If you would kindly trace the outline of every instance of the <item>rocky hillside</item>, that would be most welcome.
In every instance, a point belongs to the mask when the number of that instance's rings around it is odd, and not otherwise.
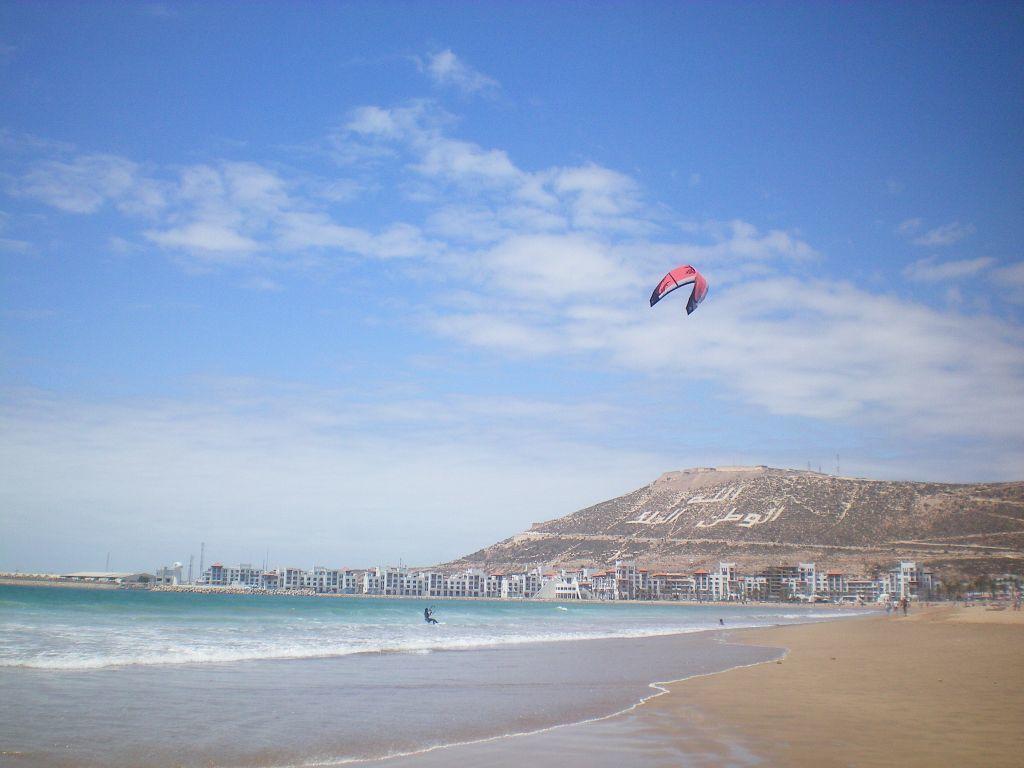
[[[539,564],[604,565],[622,557],[657,567],[687,567],[727,559],[755,567],[784,561],[811,560],[862,571],[900,557],[928,562],[937,566],[955,564],[955,571],[1021,571],[1024,567],[1024,482],[965,484],[877,481],[763,467],[702,468],[666,473],[650,484],[625,495],[538,525],[520,534],[462,558],[456,564],[506,568]]]

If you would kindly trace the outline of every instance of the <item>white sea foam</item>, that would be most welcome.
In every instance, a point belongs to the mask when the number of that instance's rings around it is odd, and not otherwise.
[[[445,604],[446,626],[429,627],[410,615],[407,604],[365,600],[328,604],[320,601],[310,604],[266,602],[213,605],[199,598],[190,603],[159,602],[159,610],[150,613],[65,611],[16,615],[0,623],[0,667],[79,671],[132,666],[215,664],[278,660],[330,658],[362,654],[425,653],[544,643],[664,636],[720,629],[719,618],[724,618],[726,628],[733,629],[850,616],[855,611],[803,611],[701,606],[618,606],[584,605],[557,612],[538,604]]]
[[[420,640],[386,643],[367,643],[356,645],[320,645],[285,643],[267,643],[249,647],[198,646],[168,649],[156,649],[140,653],[35,653],[28,651],[23,655],[0,659],[0,667],[14,667],[57,670],[84,670],[131,666],[249,662],[247,661],[329,658],[366,654],[405,653],[423,654],[440,651],[458,651],[533,643],[549,643],[624,638],[656,637],[705,631],[709,628],[654,628],[612,632],[537,633],[508,636],[484,636],[472,635],[429,641]]]
[[[436,609],[446,626],[428,626],[422,621],[423,601],[394,600],[291,598],[132,593],[35,593],[25,590],[0,612],[0,711],[41,756],[56,744],[80,765],[134,765],[141,753],[162,764],[251,764],[255,741],[272,746],[274,760],[292,765],[341,764],[357,757],[409,752],[438,742],[438,722],[460,724],[444,734],[453,741],[469,741],[520,728],[531,729],[619,710],[640,699],[651,676],[667,679],[764,658],[767,651],[735,643],[738,629],[853,614],[805,607],[573,603],[567,612],[540,602],[437,601]],[[360,706],[326,730],[317,714],[333,711],[339,700],[361,700]],[[137,706],[140,685],[160,692],[161,719]],[[212,712],[219,725],[205,742],[182,749],[181,734],[206,729]],[[380,734],[377,724],[397,710],[404,713],[402,730]],[[236,706],[238,701],[263,700],[272,691],[273,713]],[[663,641],[625,639],[688,634],[690,639]],[[109,711],[119,712],[116,738],[110,728]],[[422,707],[425,690],[432,705]]]

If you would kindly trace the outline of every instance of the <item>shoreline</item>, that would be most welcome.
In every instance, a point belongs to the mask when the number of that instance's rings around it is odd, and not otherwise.
[[[64,679],[34,670],[8,670],[0,679],[19,695],[0,707],[0,721],[6,718],[14,732],[32,736],[9,743],[46,768],[79,768],[102,765],[106,768],[164,768],[206,765],[245,767],[375,764],[396,754],[413,754],[427,746],[444,762],[450,744],[491,742],[510,733],[532,733],[598,718],[602,721],[664,692],[664,686],[651,684],[651,679],[677,679],[775,657],[778,652],[721,644],[722,630],[712,630],[659,637],[609,639],[572,643],[538,642],[510,649],[476,649],[467,654],[373,654],[362,660],[314,659],[280,663],[269,661],[252,665],[217,665],[211,673],[202,665],[184,665],[172,670],[155,667],[70,674],[72,699],[55,703],[45,692]],[[155,726],[141,712],[111,725],[102,714],[81,707],[100,698],[116,711],[131,704],[138,690],[162,689],[165,715],[181,711],[187,723],[202,721],[195,707],[195,690],[212,678],[225,682],[202,697],[202,709],[220,710],[227,703],[277,690],[280,703],[292,710],[299,700],[314,711],[365,692],[364,681],[390,709],[393,690],[399,694],[396,704],[419,706],[455,717],[467,704],[492,715],[458,722],[425,713],[405,719],[405,726],[391,735],[372,726],[381,719],[357,718],[356,725],[326,730],[308,724],[307,718],[225,717],[218,725],[235,736],[217,737],[181,752],[173,735],[183,722],[154,734]],[[95,735],[114,727],[116,746]],[[53,754],[50,744],[71,744],[70,752]],[[50,726],[38,730],[44,714]]]
[[[539,768],[562,766],[580,760],[595,768],[626,764],[640,768],[683,764],[716,767],[740,765],[830,767],[968,765],[1017,766],[1024,750],[1019,734],[1024,706],[1024,613],[980,608],[944,606],[921,609],[904,618],[868,614],[842,627],[832,621],[722,631],[725,642],[780,650],[775,659],[650,685],[660,690],[625,710],[605,717],[550,727],[541,732],[499,736],[480,743],[437,748],[428,752],[361,762],[388,768],[437,768],[458,762],[515,768],[526,762]],[[873,667],[861,663],[880,649],[889,653]],[[894,638],[898,645],[874,647],[869,642]]]
[[[810,624],[832,624],[842,620],[880,618],[876,613],[870,613],[791,624],[777,624],[754,627],[724,628],[715,627],[693,632],[681,632],[663,636],[675,638],[697,633],[706,633],[724,643],[777,652],[774,657],[745,664],[734,665],[723,669],[698,673],[671,680],[650,681],[646,686],[653,691],[635,702],[617,711],[580,720],[556,724],[528,731],[505,733],[467,741],[435,745],[419,750],[369,758],[345,758],[337,760],[328,759],[311,763],[303,763],[302,767],[330,768],[334,766],[384,766],[388,768],[444,768],[448,763],[421,762],[420,758],[438,754],[445,755],[469,747],[476,747],[538,737],[566,729],[580,728],[613,720],[639,711],[659,698],[672,694],[675,686],[694,680],[717,677],[741,670],[773,663],[782,663],[790,653],[789,649],[772,644],[731,642],[727,637],[734,633],[744,634],[770,631],[787,627],[801,627]],[[552,768],[562,768],[566,762],[551,763]],[[584,638],[577,642],[587,642],[598,638]],[[535,766],[548,765],[542,762],[534,762]],[[280,766],[274,768],[294,768],[294,766]]]
[[[371,765],[386,768],[433,768],[455,764],[549,768],[585,764],[590,768],[661,768],[678,765],[707,767],[761,765],[833,767],[966,765],[1009,766],[1024,753],[1017,722],[1024,719],[1024,614],[1003,608],[947,605],[913,608],[909,616],[834,610],[820,619],[810,610],[799,622],[754,626],[716,626],[649,636],[570,638],[581,644],[550,639],[529,641],[515,654],[534,658],[531,684],[590,685],[598,679],[559,671],[566,660],[581,655],[592,660],[577,669],[617,669],[617,658],[631,662],[631,695],[607,700],[597,687],[598,698],[566,699],[553,709],[523,710],[524,719],[500,717],[481,728],[423,730],[420,738],[395,738],[390,756],[335,748],[295,761],[274,760],[273,740],[259,758],[249,762],[223,761],[224,765],[297,766]],[[297,673],[322,683],[328,657],[245,659],[264,664],[231,672],[246,687],[254,678],[294,687]],[[492,646],[438,650],[476,650],[490,655],[424,666],[430,656],[406,665],[415,679],[432,678],[425,670],[457,670],[471,661],[485,671],[501,658]],[[494,706],[525,678],[487,673],[466,678],[476,686],[481,679]],[[384,652],[369,652],[382,657],[371,680],[390,679],[396,668]],[[182,681],[201,675],[201,664],[183,662]],[[274,669],[276,661],[316,661],[318,666]],[[703,605],[756,612],[764,603]],[[698,663],[687,648],[722,648]],[[144,665],[129,674],[157,679],[162,673]],[[421,602],[424,598],[385,596],[389,600]],[[684,639],[697,635],[706,637],[696,647]],[[672,601],[662,604],[692,607],[702,604]],[[341,689],[331,685],[324,695],[337,696]],[[942,761],[947,754],[957,755],[957,762]]]
[[[420,750],[370,758],[345,758],[335,761],[329,760],[313,763],[303,763],[306,765],[326,768],[343,765],[375,765],[398,766],[408,759],[415,759],[420,756],[464,747],[498,743],[508,740],[537,736],[565,729],[590,725],[614,719],[630,713],[659,697],[671,694],[672,690],[670,686],[693,679],[723,674],[737,670],[769,663],[785,657],[788,653],[783,649],[776,649],[781,652],[777,658],[737,665],[718,670],[696,674],[675,680],[650,682],[647,687],[654,691],[627,707],[610,713],[580,720],[556,724],[529,731],[507,733],[466,741],[435,745]],[[707,632],[723,634],[726,630],[712,629]],[[731,631],[746,631],[763,628],[744,628]],[[669,637],[682,636],[683,632]]]
[[[761,665],[755,670],[721,675],[712,680],[684,680],[671,688],[680,695],[651,709],[650,717],[696,718],[713,725],[720,740],[741,740],[772,764],[803,767],[981,765],[991,768],[1019,765],[1024,752],[1019,723],[1024,722],[1024,613],[992,608],[941,606],[912,611],[908,616],[873,616],[846,626],[845,633],[817,624],[753,630],[745,635],[746,642],[780,642],[788,649],[785,663]],[[757,701],[734,696],[737,689],[757,691]],[[683,704],[687,699],[701,702],[696,708]]]
[[[878,611],[862,609],[855,613],[821,616],[809,611],[804,616],[790,621],[752,625],[715,625],[684,628],[637,630],[630,634],[596,634],[524,639],[500,639],[468,645],[426,645],[413,648],[385,646],[344,651],[321,651],[304,654],[282,655],[258,655],[227,658],[190,660],[178,659],[163,662],[113,661],[102,664],[75,666],[28,664],[0,665],[0,669],[24,670],[43,673],[82,672],[152,668],[199,667],[206,665],[234,665],[336,660],[350,657],[431,653],[457,653],[537,646],[570,647],[577,643],[628,642],[650,640],[668,640],[699,636],[707,636],[721,641],[732,633],[740,633],[809,624],[828,623],[878,615]],[[690,678],[675,678],[668,680],[656,680],[644,683],[649,687],[656,688]],[[704,604],[709,607],[740,607],[738,603]],[[613,601],[617,603],[647,606],[647,601]],[[768,604],[764,607],[785,608],[796,607],[788,604]],[[760,604],[748,604],[741,607],[746,610],[756,610]],[[673,604],[681,608],[694,607],[699,604]],[[770,643],[750,647],[775,648]],[[414,600],[414,598],[390,597],[386,599]],[[605,601],[597,601],[595,605],[604,606]],[[523,601],[504,601],[520,605]],[[788,613],[784,618],[794,616]],[[505,736],[520,735],[513,733]]]

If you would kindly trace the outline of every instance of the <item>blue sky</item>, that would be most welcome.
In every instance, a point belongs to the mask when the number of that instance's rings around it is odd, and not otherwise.
[[[3,3],[0,7],[0,391],[2,399],[0,450],[0,568],[99,568],[109,549],[113,566],[147,568],[197,552],[201,539],[217,559],[305,565],[439,562],[686,466],[760,463],[834,471],[871,477],[962,481],[1020,479],[1024,465],[1024,260],[1024,79],[1024,12],[1018,4],[340,3],[193,4]],[[689,318],[678,295],[650,310],[646,298],[663,273],[682,262],[697,265],[712,284],[707,301]]]

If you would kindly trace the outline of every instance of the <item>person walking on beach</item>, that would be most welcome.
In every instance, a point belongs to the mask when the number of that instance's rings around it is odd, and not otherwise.
[[[432,616],[433,612],[433,607],[429,607],[424,609],[424,618],[426,623],[433,624],[438,624],[438,621]]]

